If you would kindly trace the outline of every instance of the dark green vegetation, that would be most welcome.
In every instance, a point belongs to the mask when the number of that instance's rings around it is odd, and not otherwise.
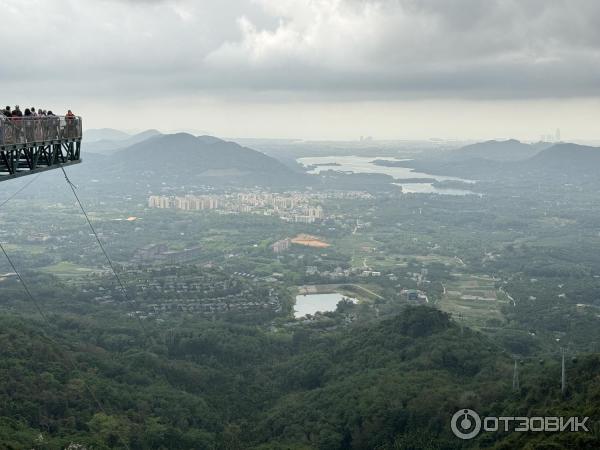
[[[293,333],[270,334],[253,327],[225,323],[191,322],[140,327],[116,320],[102,323],[79,317],[53,317],[51,330],[41,323],[6,316],[2,318],[1,349],[0,433],[3,448],[63,449],[71,443],[85,444],[88,448],[125,448],[123,441],[132,449],[200,449],[204,448],[241,449],[339,449],[464,448],[449,432],[449,417],[460,407],[470,406],[482,413],[584,413],[597,419],[600,385],[588,377],[600,367],[597,357],[582,357],[568,373],[582,381],[563,403],[555,381],[559,370],[555,362],[547,362],[542,376],[526,368],[520,395],[510,394],[511,360],[492,342],[478,334],[452,324],[444,314],[428,307],[416,307],[374,325],[354,327],[327,335],[302,329]],[[559,435],[512,437],[499,434],[470,443],[468,447],[514,448],[525,440],[543,441],[548,449],[552,442],[564,443],[566,448],[595,448],[594,435],[582,435],[567,442]]]

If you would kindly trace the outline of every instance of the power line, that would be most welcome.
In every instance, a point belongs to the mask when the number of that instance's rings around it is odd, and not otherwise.
[[[63,166],[59,165],[64,175],[65,179],[71,190],[86,220],[88,225],[98,244],[119,286],[126,301],[131,304],[137,304],[130,297],[122,281],[115,268],[114,264],[105,248],[88,215],[79,197],[76,192],[76,187],[69,178]],[[146,336],[149,336],[142,320],[137,313],[137,310],[134,313],[143,332]]]
[[[50,326],[50,322],[37,301],[30,291],[28,286],[18,270],[17,269],[13,261],[8,254],[5,249],[5,248],[0,241],[0,248],[2,252],[6,258],[13,271],[16,275],[22,286],[27,296],[34,304],[38,312],[45,322]]]
[[[6,258],[21,284],[28,298],[35,306],[38,312],[48,327],[51,328],[52,324],[45,313],[37,300],[33,295],[24,279],[15,265],[11,257],[9,256],[1,242],[0,243],[0,249]],[[61,348],[61,344],[50,336],[48,335],[43,336],[51,343],[62,357],[68,364],[73,371],[80,371],[75,362],[71,358],[68,353]],[[100,411],[106,415],[108,415],[105,409],[87,382],[82,378],[83,383],[88,393]],[[126,440],[117,432],[121,441],[128,450],[129,446]]]
[[[76,192],[76,187],[69,179],[63,166],[61,165],[60,167],[64,175],[65,179],[71,190],[97,242],[108,263],[110,268],[114,275],[126,300],[130,301],[129,296],[120,277],[116,271],[112,261],[104,247],[84,207]]]
[[[0,204],[0,208],[1,208],[9,202],[21,192],[27,188],[30,185],[42,174],[38,173],[37,175],[32,178],[20,188],[11,195],[1,203]]]

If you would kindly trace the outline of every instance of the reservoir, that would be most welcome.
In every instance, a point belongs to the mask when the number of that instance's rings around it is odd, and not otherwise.
[[[338,302],[344,298],[348,298],[354,302],[357,300],[338,293],[329,293],[325,294],[318,294],[296,295],[296,303],[294,307],[294,318],[300,318],[309,314],[313,315],[317,312],[324,312],[335,311]]]
[[[386,157],[336,156],[325,156],[323,157],[306,157],[300,158],[296,161],[306,167],[310,166],[314,167],[307,173],[317,174],[323,171],[331,170],[350,173],[378,173],[392,176],[397,179],[401,179],[406,180],[427,178],[439,181],[458,181],[471,184],[473,181],[450,176],[433,175],[425,173],[417,172],[410,168],[381,166],[373,163],[376,160],[381,160],[398,161],[397,159]],[[401,183],[392,183],[402,187],[404,193],[432,193],[446,195],[463,195],[474,194],[470,190],[438,188],[429,183],[416,182],[412,183],[406,181]]]

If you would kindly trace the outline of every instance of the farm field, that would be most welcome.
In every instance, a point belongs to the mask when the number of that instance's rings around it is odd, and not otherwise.
[[[445,290],[441,300],[437,305],[440,309],[450,314],[456,319],[464,320],[467,325],[476,328],[482,328],[498,321],[504,322],[501,307],[509,301],[506,296],[495,287],[495,280],[491,277],[484,275],[472,275],[455,273],[455,280],[444,285]]]

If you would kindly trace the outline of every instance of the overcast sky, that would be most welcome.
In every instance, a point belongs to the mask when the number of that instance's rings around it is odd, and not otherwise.
[[[0,59],[0,103],[53,108],[55,112],[70,107],[84,118],[87,128],[110,127],[125,129],[197,130],[225,137],[280,137],[350,139],[369,134],[377,138],[479,138],[512,137],[532,140],[561,128],[564,138],[600,139],[600,26],[600,1],[594,0],[0,0],[2,55]]]

